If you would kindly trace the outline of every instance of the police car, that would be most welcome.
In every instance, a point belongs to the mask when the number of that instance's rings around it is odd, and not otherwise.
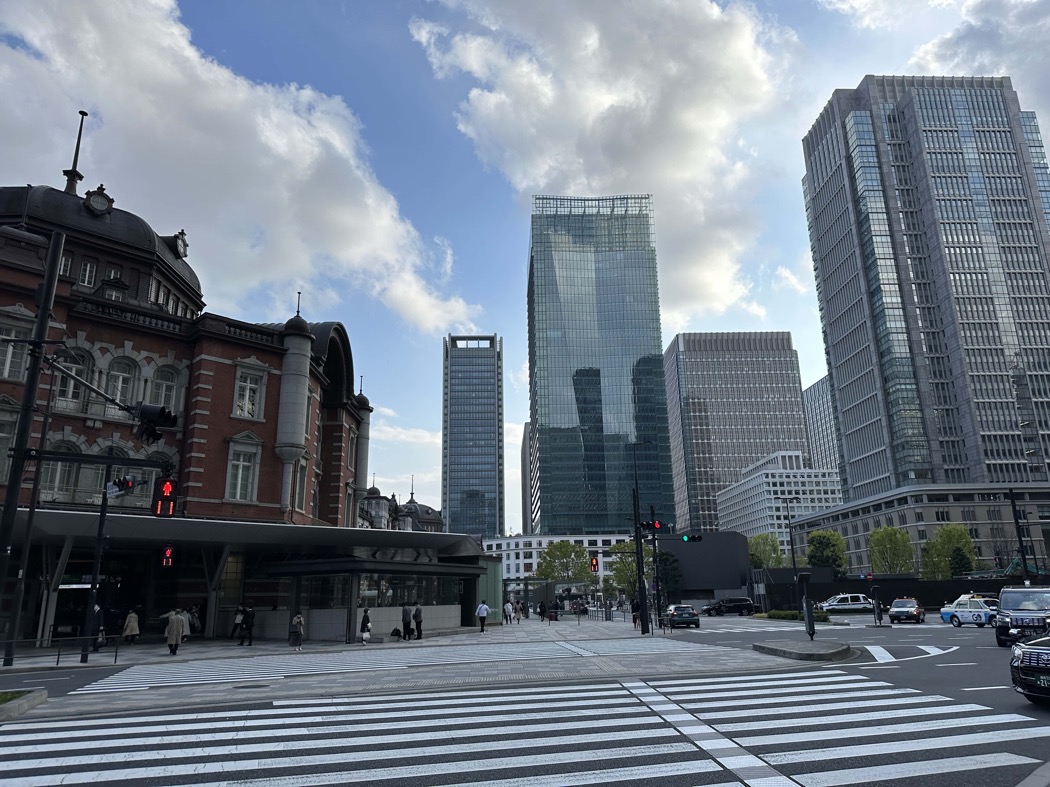
[[[941,608],[940,615],[942,621],[957,627],[966,624],[973,624],[980,628],[989,624],[994,625],[998,606],[996,600],[975,594],[964,594],[955,601]]]

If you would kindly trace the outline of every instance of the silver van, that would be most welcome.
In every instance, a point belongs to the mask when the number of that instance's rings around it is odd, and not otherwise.
[[[865,595],[861,594],[838,594],[821,603],[815,605],[818,610],[828,612],[874,612],[874,602]]]

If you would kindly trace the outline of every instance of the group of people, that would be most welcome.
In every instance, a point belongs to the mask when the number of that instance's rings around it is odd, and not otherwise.
[[[409,602],[405,601],[402,606],[401,616],[402,620],[402,625],[399,631],[401,635],[401,641],[411,641],[413,633],[412,628],[415,627],[415,637],[418,641],[422,639],[422,627],[423,615],[421,607],[418,601],[414,603],[414,610]]]
[[[520,623],[525,610],[523,602],[519,600],[513,601],[507,600],[503,608],[503,620],[504,624],[510,624],[514,622]]]
[[[253,646],[253,635],[255,624],[255,611],[251,604],[242,604],[235,609],[234,622],[229,638],[232,639],[239,633],[239,638],[238,645],[244,646],[246,638],[248,646]]]

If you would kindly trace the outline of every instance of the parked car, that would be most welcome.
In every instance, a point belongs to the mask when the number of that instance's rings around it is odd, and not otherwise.
[[[888,611],[888,615],[890,623],[903,622],[907,621],[919,624],[924,623],[925,619],[925,611],[915,598],[906,597],[902,597],[894,600],[891,604]]]
[[[940,615],[943,622],[947,622],[956,627],[966,624],[973,624],[980,628],[990,623],[994,624],[996,613],[996,602],[992,599],[974,594],[964,594],[952,603],[941,608]]]
[[[692,606],[686,605],[670,605],[665,612],[665,617],[666,625],[673,629],[675,626],[693,626],[699,629],[699,614]]]
[[[709,616],[719,616],[727,614],[750,615],[756,611],[754,602],[749,597],[727,597],[713,602],[702,607],[701,612]]]
[[[1050,620],[1050,586],[1007,586],[1002,588],[999,595],[998,612],[993,621],[995,628],[997,644],[1004,647],[1020,640],[1037,636],[1045,631]]]
[[[815,605],[816,610],[828,612],[874,612],[874,602],[864,594],[839,594]]]
[[[1026,641],[1022,640],[1013,645],[1010,663],[1011,678],[1014,690],[1035,704],[1050,705],[1050,636],[1045,636],[1048,632],[1044,630],[1043,635]]]

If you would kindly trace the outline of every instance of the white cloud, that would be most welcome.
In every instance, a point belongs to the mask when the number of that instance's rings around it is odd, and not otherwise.
[[[341,99],[304,86],[255,84],[201,54],[193,45],[173,0],[116,0],[72,3],[43,0],[32,3],[5,3],[0,28],[0,85],[10,98],[0,116],[0,164],[7,182],[39,182],[42,173],[54,173],[53,185],[63,186],[58,174],[70,162],[78,108],[90,111],[79,168],[89,188],[103,181],[119,208],[126,205],[165,235],[186,227],[190,242],[189,261],[199,275],[211,309],[236,316],[250,310],[253,318],[284,319],[294,307],[294,292],[302,290],[305,314],[328,314],[344,289],[361,288],[417,329],[437,334],[471,325],[478,308],[442,290],[452,255],[446,245],[436,275],[430,269],[426,245],[371,169],[359,121]]]
[[[776,270],[776,281],[775,288],[780,289],[787,288],[801,295],[806,295],[810,293],[812,289],[807,280],[804,280],[793,271],[783,266],[778,266]]]
[[[697,315],[721,313],[733,307],[755,312],[741,260],[762,225],[751,199],[768,173],[760,171],[746,133],[748,124],[789,103],[789,95],[778,93],[777,76],[788,73],[797,42],[793,34],[763,22],[748,5],[730,3],[724,8],[705,0],[662,0],[644,3],[616,2],[590,3],[557,4],[557,13],[543,13],[533,4],[491,4],[479,0],[446,0],[445,4],[468,15],[473,23],[464,33],[417,18],[409,27],[438,77],[464,75],[475,82],[456,112],[458,129],[471,140],[482,163],[499,171],[523,197],[536,193],[589,195],[653,193],[661,277],[661,305],[665,324],[684,324]]]
[[[441,432],[415,427],[399,427],[381,423],[371,425],[370,432],[370,439],[387,443],[401,443],[428,448],[441,445]]]
[[[868,29],[894,28],[914,17],[917,7],[924,5],[920,0],[908,0],[904,2],[889,0],[818,0],[819,4],[829,10],[849,15],[856,27]],[[962,0],[926,0],[925,5],[935,8],[945,8],[959,5]]]

